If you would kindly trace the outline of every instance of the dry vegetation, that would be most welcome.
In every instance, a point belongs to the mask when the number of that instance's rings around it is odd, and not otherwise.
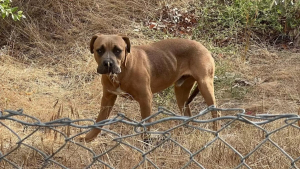
[[[69,117],[73,119],[86,118],[94,119],[99,111],[102,92],[100,80],[100,75],[96,74],[96,64],[88,49],[88,44],[92,35],[99,32],[106,34],[122,33],[129,35],[133,44],[142,44],[172,36],[163,33],[150,30],[142,23],[158,16],[161,8],[167,4],[175,6],[183,10],[189,9],[194,0],[174,1],[165,1],[153,0],[145,1],[133,0],[129,1],[123,0],[115,1],[111,0],[51,1],[33,0],[17,2],[28,18],[18,23],[7,20],[0,20],[0,38],[5,40],[0,42],[0,110],[15,110],[22,108],[25,113],[36,117],[44,122],[63,117]],[[223,52],[216,48],[209,42],[202,42],[209,48],[219,53],[214,53],[217,67],[216,94],[219,108],[244,108],[250,115],[261,114],[274,114],[297,113],[300,106],[300,54],[293,50],[280,50],[260,44],[251,46],[247,55],[249,59],[245,62],[239,57],[240,53]],[[244,155],[250,152],[265,138],[262,131],[255,127],[242,123],[236,122],[220,133],[221,137]],[[219,140],[194,158],[206,168],[233,168],[240,164],[240,157]],[[289,168],[291,161],[272,145],[267,143],[245,160],[251,168]],[[182,168],[189,160],[189,156],[183,149],[169,141],[147,156],[161,168]],[[55,160],[70,168],[83,168],[92,162],[92,154],[84,149],[69,142],[62,151],[54,156]],[[211,134],[203,131],[188,129],[173,130],[172,137],[191,152],[196,152],[215,137]],[[131,168],[139,163],[142,159],[141,154],[127,146],[120,146],[107,154],[102,160],[116,168]],[[272,139],[289,154],[294,158],[300,157],[300,138],[299,129],[288,127],[271,135]],[[53,132],[43,130],[28,138],[26,143],[35,146],[47,154],[51,154],[64,143],[63,138]],[[36,152],[22,145],[18,150],[6,157],[23,168],[41,168],[43,157]],[[119,97],[111,117],[121,112],[131,119],[140,120],[139,105],[135,102]],[[155,95],[153,111],[162,105],[173,111],[178,112],[172,92],[169,88],[166,92]],[[14,147],[18,139],[7,129],[0,124],[0,151],[5,154]],[[98,154],[107,150],[116,143],[112,141],[113,135],[107,134],[90,143],[83,143]],[[36,128],[32,127],[25,128],[16,122],[1,120],[0,122],[5,124],[15,131],[22,139]],[[134,133],[131,126],[116,124],[109,128],[124,135]],[[192,110],[195,114],[206,107],[202,97],[198,96],[192,103]],[[145,150],[150,147],[144,147],[140,137],[136,136],[126,139],[128,143]],[[269,131],[278,128],[285,123],[281,120],[262,126]],[[177,122],[171,122],[167,124],[157,124],[154,129],[162,131],[174,126]],[[0,168],[13,168],[7,163],[0,160]],[[99,162],[90,168],[105,168]],[[138,168],[153,168],[148,162]],[[71,128],[71,135],[75,135],[80,130]],[[195,168],[195,164],[191,163],[188,168]],[[48,168],[57,168],[58,166],[54,164]],[[203,125],[204,128],[210,128],[210,125]],[[296,164],[300,168],[300,160]],[[234,112],[230,112],[223,115],[229,115]],[[211,118],[208,114],[205,118]]]

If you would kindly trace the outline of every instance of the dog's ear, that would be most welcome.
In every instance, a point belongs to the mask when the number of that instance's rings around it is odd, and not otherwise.
[[[127,58],[127,54],[130,53],[131,46],[130,41],[128,37],[124,35],[118,35],[121,36],[124,41],[125,41],[126,45],[126,49],[124,63],[124,64],[126,68]]]
[[[123,40],[124,40],[127,46],[126,47],[126,52],[129,53],[130,53],[130,50],[131,46],[129,38],[126,36],[121,35]]]
[[[93,55],[94,51],[93,52],[94,49],[94,43],[97,38],[101,36],[101,34],[97,33],[99,34],[95,34],[92,38],[90,42],[90,51]]]

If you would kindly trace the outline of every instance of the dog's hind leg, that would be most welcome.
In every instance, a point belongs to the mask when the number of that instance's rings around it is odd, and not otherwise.
[[[185,102],[188,100],[190,92],[195,82],[195,79],[193,77],[189,77],[185,79],[183,83],[180,82],[181,85],[176,85],[175,83],[174,87],[177,103],[179,108],[181,112],[184,116],[191,116],[191,112],[189,106],[190,105],[185,105]]]
[[[198,80],[197,83],[198,83],[198,87],[205,101],[208,106],[215,105],[216,107],[216,102],[215,98],[214,91],[213,77],[211,77],[207,76],[206,78]],[[213,125],[213,129],[217,131],[218,130],[220,129],[220,125],[219,122],[215,121]],[[212,117],[214,118],[222,116],[220,114],[220,113],[216,111],[212,111]]]

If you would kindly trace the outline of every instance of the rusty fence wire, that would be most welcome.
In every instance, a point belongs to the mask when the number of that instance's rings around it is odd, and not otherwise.
[[[14,111],[10,110],[0,111],[0,168],[130,168],[165,168],[281,168],[293,168],[298,169],[300,165],[300,116],[295,114],[262,114],[252,115],[245,113],[245,109],[222,109],[211,106],[190,117],[180,116],[173,112],[161,107],[158,111],[143,121],[137,121],[127,118],[122,112],[112,118],[96,123],[91,119],[78,119],[62,118],[43,123],[37,118],[29,115],[20,110]],[[85,134],[93,128],[101,128],[103,134],[90,144],[81,141]],[[210,111],[220,111],[223,115],[227,112],[237,112],[233,115],[227,115],[217,118],[203,118],[207,113],[210,117]],[[50,132],[55,137],[62,137],[62,144],[54,146],[55,139],[46,141]],[[221,129],[217,131],[211,130],[213,121],[220,121],[222,125]],[[140,136],[146,133],[152,136],[149,142],[143,142]],[[131,131],[123,131],[125,126]],[[65,154],[69,158],[63,160]],[[147,123],[148,118],[153,120]],[[150,132],[146,129],[151,126]],[[41,138],[39,143],[36,138]],[[47,149],[47,145],[53,148]],[[78,159],[72,161],[73,157]],[[162,127],[163,123],[167,126]],[[116,127],[120,129],[115,131]]]

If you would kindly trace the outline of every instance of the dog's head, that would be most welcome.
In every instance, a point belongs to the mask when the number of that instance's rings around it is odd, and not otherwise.
[[[129,52],[130,54],[130,42],[128,37],[120,35],[105,35],[97,34],[92,37],[90,44],[90,50],[94,55],[95,59],[98,64],[97,72],[101,74],[117,74],[121,73],[121,65],[126,63],[126,57]]]

